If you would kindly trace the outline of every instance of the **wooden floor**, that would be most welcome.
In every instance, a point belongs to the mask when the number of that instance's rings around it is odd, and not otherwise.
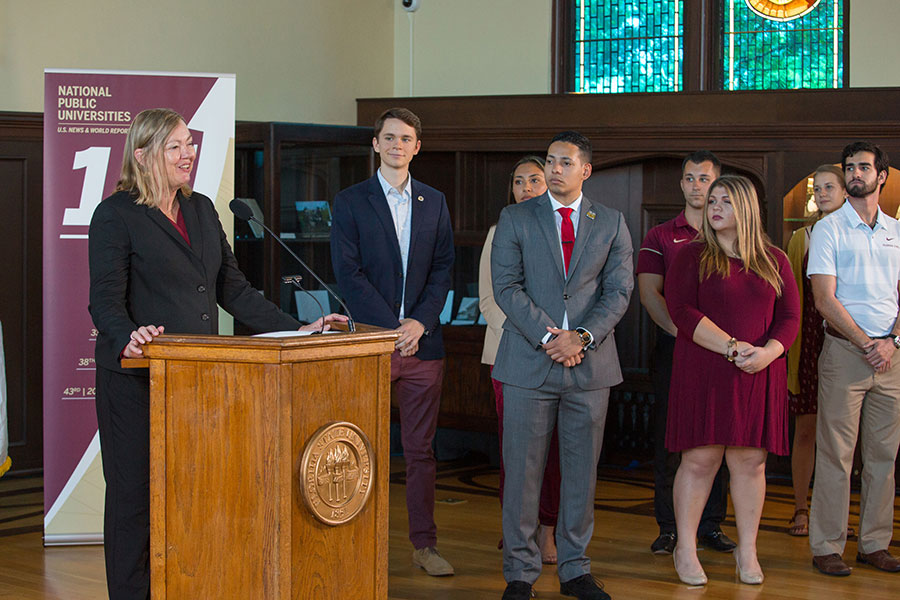
[[[849,578],[831,578],[819,574],[812,569],[807,538],[788,537],[785,526],[792,511],[791,491],[786,485],[769,484],[759,543],[760,559],[767,577],[763,586],[746,586],[735,581],[733,557],[702,550],[701,559],[711,582],[703,588],[690,588],[677,581],[670,557],[650,554],[648,546],[658,532],[652,514],[652,488],[649,469],[625,470],[603,469],[597,491],[595,534],[589,549],[594,575],[602,580],[614,599],[788,600],[896,600],[900,595],[900,574],[889,574],[855,564],[856,540],[849,541],[844,556],[855,570]],[[430,578],[410,563],[411,547],[407,539],[402,460],[392,462],[389,598],[396,599],[462,600],[500,598],[505,585],[501,572],[501,553],[495,548],[500,537],[500,511],[497,499],[497,471],[485,465],[458,463],[439,465],[436,516],[442,553],[456,568],[457,576],[445,578]],[[42,502],[41,479],[0,478],[0,599],[43,599],[94,600],[106,598],[102,547],[41,547]],[[538,598],[560,598],[554,565],[546,567],[535,588]],[[851,524],[858,524],[858,495],[853,494]],[[733,512],[722,528],[734,538]],[[893,553],[898,555],[898,521],[895,517]]]

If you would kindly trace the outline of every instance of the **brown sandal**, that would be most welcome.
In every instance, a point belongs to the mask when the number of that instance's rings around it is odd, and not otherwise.
[[[797,509],[789,522],[790,526],[788,531],[789,535],[798,537],[803,536],[809,536],[809,513],[808,509]],[[805,517],[805,523],[797,523],[799,515]]]

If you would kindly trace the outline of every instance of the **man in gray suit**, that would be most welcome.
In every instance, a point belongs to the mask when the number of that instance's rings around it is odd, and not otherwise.
[[[612,331],[626,310],[633,287],[632,243],[622,214],[582,195],[582,185],[591,175],[591,144],[586,137],[570,130],[554,137],[549,146],[545,171],[549,192],[521,204],[507,206],[500,215],[492,247],[493,290],[497,304],[507,316],[492,376],[504,384],[503,458],[506,473],[503,510],[505,600],[527,599],[542,567],[535,537],[541,480],[552,432],[558,426],[561,476],[561,502],[556,535],[561,593],[584,600],[606,600],[610,598],[592,577],[586,550],[593,531],[596,474],[611,386],[623,381]]]

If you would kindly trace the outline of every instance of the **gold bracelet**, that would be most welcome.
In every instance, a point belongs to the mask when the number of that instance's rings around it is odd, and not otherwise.
[[[734,362],[736,357],[739,355],[736,349],[737,340],[735,337],[731,337],[727,343],[727,348],[726,352],[724,356],[729,362]]]

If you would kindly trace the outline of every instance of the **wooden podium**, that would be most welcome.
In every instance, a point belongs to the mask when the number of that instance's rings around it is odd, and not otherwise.
[[[356,333],[283,338],[164,335],[144,347],[146,360],[129,361],[131,367],[149,363],[151,388],[150,474],[151,512],[151,587],[153,600],[199,598],[282,599],[383,599],[387,597],[390,388],[390,356],[397,333],[361,325]]]

